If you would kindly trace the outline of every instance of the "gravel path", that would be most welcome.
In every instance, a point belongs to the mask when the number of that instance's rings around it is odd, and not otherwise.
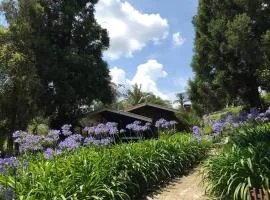
[[[177,179],[166,187],[155,194],[146,198],[148,200],[209,200],[209,199],[205,194],[204,190],[201,184],[201,178],[199,174],[199,168],[196,168],[195,170],[191,172],[187,175]]]

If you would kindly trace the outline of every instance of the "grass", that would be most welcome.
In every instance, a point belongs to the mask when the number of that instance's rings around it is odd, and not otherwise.
[[[48,199],[135,199],[146,193],[153,188],[170,180],[175,177],[184,173],[202,160],[207,154],[210,145],[210,141],[203,141],[199,142],[190,140],[192,135],[184,134],[178,134],[165,139],[144,141],[136,143],[122,144],[105,148],[94,147],[92,148],[81,148],[71,153],[67,153],[49,161],[43,159],[43,155],[28,158],[30,162],[29,166],[19,169],[16,176],[1,177],[0,182],[4,185],[6,183],[16,191],[18,198],[22,200]]]

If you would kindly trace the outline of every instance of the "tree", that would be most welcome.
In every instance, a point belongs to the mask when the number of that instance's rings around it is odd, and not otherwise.
[[[257,88],[262,85],[259,75],[262,71],[269,68],[267,54],[269,44],[268,39],[268,32],[270,29],[270,24],[269,20],[270,14],[270,7],[267,1],[257,0],[234,0],[230,1],[214,0],[199,0],[198,12],[193,21],[196,31],[194,54],[192,65],[196,78],[201,84],[194,84],[200,86],[205,85],[210,89],[212,93],[221,98],[224,106],[229,103],[239,101],[245,103],[251,106],[260,106],[260,96]],[[220,96],[220,91],[224,92]],[[208,98],[213,98],[210,94]]]
[[[139,86],[138,84],[134,84],[131,89],[128,90],[126,100],[129,105],[133,106],[138,104],[143,103],[145,102],[147,97],[150,96],[150,93],[146,93],[142,91],[141,86],[141,85]]]
[[[220,89],[219,87],[215,88],[211,85],[208,84],[196,78],[192,81],[189,81],[189,85],[188,92],[190,99],[192,103],[192,109],[196,111],[197,114],[201,116],[204,114],[213,112],[220,109],[224,107],[226,103],[225,100],[227,99],[221,94],[223,93]]]
[[[165,100],[160,97],[155,95],[151,93],[145,98],[145,103],[150,103],[159,105],[170,108],[172,107],[171,102],[169,100]]]
[[[183,107],[184,109],[184,105],[188,100],[189,102],[189,99],[186,94],[187,93],[177,93],[176,96],[177,99],[173,102],[178,103],[179,103],[182,109]]]
[[[42,92],[39,99],[39,106],[45,108],[45,116],[52,116],[52,126],[58,127],[64,123],[75,123],[81,112],[82,105],[90,105],[95,100],[100,100],[105,103],[109,102],[114,98],[113,90],[110,84],[110,78],[107,63],[102,60],[102,52],[109,47],[109,38],[106,30],[102,28],[96,21],[94,15],[96,0],[79,0],[75,1],[45,0],[7,0],[2,4],[4,9],[7,21],[9,25],[9,30],[14,33],[21,32],[19,24],[26,24],[29,31],[28,36],[29,48],[32,50],[35,57],[35,67],[41,80]]]
[[[6,28],[0,28],[0,99],[0,126],[1,142],[5,142],[7,138],[9,152],[13,151],[13,142],[12,133],[16,130],[21,130],[26,129],[28,121],[32,119],[38,113],[37,104],[36,104],[39,92],[40,82],[34,64],[35,58],[32,53],[32,52],[27,49],[22,36],[20,40],[13,40],[13,36]],[[0,148],[4,145],[2,144]]]
[[[140,87],[138,84],[134,84],[131,89],[128,90],[126,97],[123,101],[125,102],[121,104],[123,107],[127,107],[134,106],[141,103],[149,103],[156,104],[168,107],[171,107],[171,105],[169,101],[168,100],[164,100],[158,96],[154,95],[153,93],[147,92],[143,92],[141,88],[141,84]]]

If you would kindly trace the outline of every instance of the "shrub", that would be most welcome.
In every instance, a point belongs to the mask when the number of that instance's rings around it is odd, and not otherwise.
[[[183,173],[201,160],[206,156],[209,146],[209,142],[205,140],[200,142],[192,141],[190,135],[179,134],[163,140],[155,140],[143,141],[136,143],[121,144],[104,148],[98,146],[90,148],[82,147],[71,152],[67,152],[55,157],[50,160],[45,160],[42,154],[39,154],[34,157],[28,157],[29,162],[29,166],[19,168],[15,176],[1,176],[0,181],[2,185],[7,184],[11,188],[16,191],[18,199],[24,200],[25,199],[134,199],[159,184],[169,180],[174,177]]]
[[[176,114],[178,119],[179,119],[182,129],[189,132],[190,130],[191,132],[192,127],[196,125],[200,125],[202,122],[201,117],[198,116],[195,112],[196,111],[187,111],[184,109],[180,109]]]
[[[254,128],[244,128],[234,136],[232,136],[228,144],[224,146],[220,153],[212,157],[204,164],[203,171],[203,179],[207,184],[207,188],[210,194],[226,199],[240,199],[242,200],[249,199],[249,192],[251,188],[263,188],[269,192],[270,192],[269,182],[270,172],[270,148],[269,144],[270,138],[270,124],[264,124],[266,125],[261,125]]]
[[[215,120],[219,119],[222,115],[226,115],[227,113],[231,113],[236,114],[240,113],[243,108],[242,106],[238,106],[234,107],[229,107],[225,108],[220,111],[219,111],[209,114],[209,117],[211,120]]]

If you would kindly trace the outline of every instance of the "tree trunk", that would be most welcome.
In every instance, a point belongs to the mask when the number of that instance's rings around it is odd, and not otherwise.
[[[251,107],[261,107],[261,101],[260,94],[258,90],[258,85],[255,77],[252,78],[254,79],[249,79],[247,83],[248,87],[248,90],[246,96],[247,99],[246,99],[248,103],[249,103]]]

